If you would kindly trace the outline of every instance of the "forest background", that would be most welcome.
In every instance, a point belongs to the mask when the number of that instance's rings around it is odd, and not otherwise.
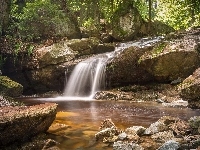
[[[128,9],[129,7],[133,7],[137,8],[140,14],[145,21],[150,24],[155,21],[160,21],[172,27],[176,30],[182,30],[187,29],[191,27],[200,25],[200,0],[1,0],[0,11],[0,29],[1,43],[3,43],[5,48],[5,40],[10,41],[6,43],[12,43],[12,46],[16,52],[24,46],[29,53],[31,53],[34,47],[33,45],[29,44],[24,45],[23,43],[28,42],[37,42],[46,39],[52,38],[52,35],[54,36],[53,38],[60,38],[64,37],[63,33],[66,32],[62,29],[66,26],[70,16],[70,20],[76,26],[77,30],[83,29],[89,31],[95,30],[100,32],[104,29],[104,32],[112,32],[114,15],[118,14],[122,14],[124,10]],[[50,34],[51,30],[52,29],[59,31],[55,34]],[[1,55],[0,61],[2,64],[3,60]],[[37,26],[33,25],[37,23]],[[39,25],[39,28],[35,28]],[[47,32],[47,35],[43,34]]]

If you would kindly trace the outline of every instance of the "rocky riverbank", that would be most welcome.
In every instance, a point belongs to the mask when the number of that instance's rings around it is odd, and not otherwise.
[[[133,126],[128,128],[124,130],[117,128],[111,119],[107,119],[102,122],[100,127],[100,131],[95,134],[96,139],[103,142],[109,144],[107,145],[112,145],[114,150],[126,150],[130,149],[141,150],[167,150],[171,149],[175,150],[180,149],[180,150],[191,149],[200,149],[200,117],[198,116],[190,118],[188,121],[184,121],[178,118],[167,116],[163,116],[165,117],[160,118],[157,122],[153,123],[147,128],[140,126]]]

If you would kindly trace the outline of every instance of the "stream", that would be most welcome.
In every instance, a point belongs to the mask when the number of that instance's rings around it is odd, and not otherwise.
[[[129,127],[136,125],[147,127],[152,123],[156,122],[160,117],[165,116],[171,116],[178,117],[184,120],[187,120],[191,117],[196,116],[200,114],[200,110],[193,110],[189,108],[175,108],[165,107],[155,102],[136,102],[118,101],[80,100],[66,100],[66,101],[50,98],[21,98],[27,105],[31,105],[36,104],[47,102],[56,102],[58,105],[58,112],[55,120],[51,126],[48,131],[50,138],[51,138],[60,143],[58,146],[61,150],[109,150],[113,149],[106,144],[105,144],[95,140],[95,135],[99,130],[100,125],[102,121],[106,119],[111,118],[117,127],[123,130]]]

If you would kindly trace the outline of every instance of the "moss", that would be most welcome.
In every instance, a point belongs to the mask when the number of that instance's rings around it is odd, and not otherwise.
[[[138,63],[139,64],[145,59],[152,59],[156,57],[162,53],[163,53],[167,44],[168,43],[162,43],[158,44],[157,46],[155,46],[153,50],[148,53],[147,53],[143,55],[139,58]]]
[[[23,90],[23,86],[20,84],[14,81],[13,81],[9,78],[5,76],[0,76],[0,92],[3,94],[13,97],[19,96],[21,95]]]

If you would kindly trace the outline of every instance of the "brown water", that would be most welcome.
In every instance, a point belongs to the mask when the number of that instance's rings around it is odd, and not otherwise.
[[[100,124],[104,119],[111,118],[117,127],[123,129],[130,127],[134,125],[141,125],[147,127],[152,123],[158,120],[160,117],[169,115],[171,116],[178,117],[185,120],[189,119],[190,117],[200,115],[200,110],[194,110],[187,108],[172,108],[164,107],[160,104],[154,103],[141,103],[118,101],[99,101],[95,100],[91,101],[77,101],[75,100],[71,101],[56,101],[58,104],[58,112],[55,120],[52,126],[48,132],[51,133],[50,137],[54,139],[61,144],[58,145],[61,150],[109,150],[113,148],[107,145],[96,141],[94,136],[98,131]],[[28,104],[34,104],[52,101],[52,99],[23,99]],[[55,127],[62,124],[66,126],[60,129]]]

